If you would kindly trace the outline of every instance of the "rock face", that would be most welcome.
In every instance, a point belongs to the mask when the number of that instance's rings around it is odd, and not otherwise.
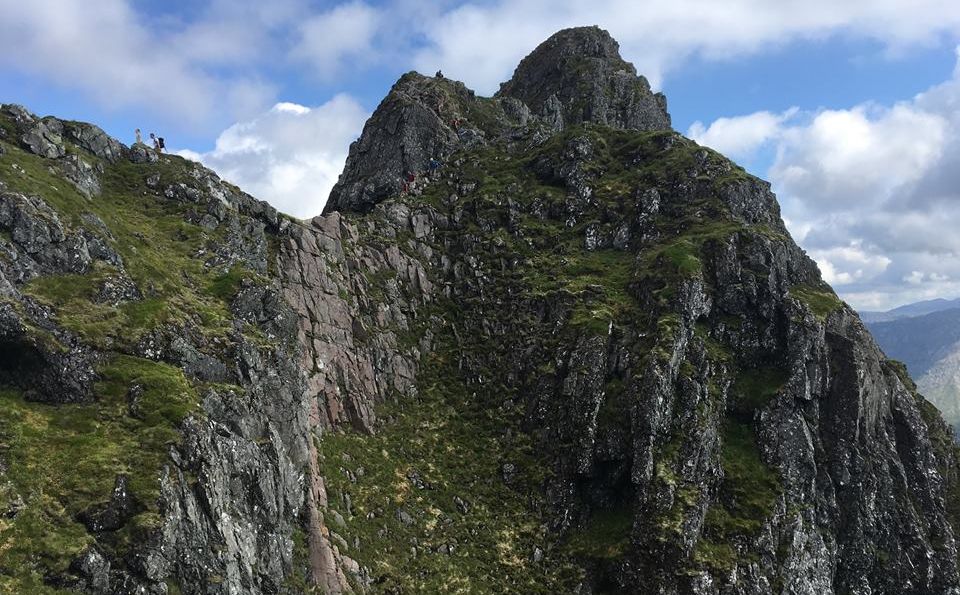
[[[374,204],[399,191],[407,173],[425,171],[430,158],[443,159],[453,151],[458,142],[458,136],[454,120],[459,117],[458,102],[470,100],[472,95],[460,84],[432,80],[416,73],[408,73],[398,81],[367,123],[360,138],[351,145],[348,159],[349,163],[332,192],[325,211],[342,210],[369,211]]]
[[[646,79],[638,75],[633,65],[623,60],[619,53],[619,45],[606,31],[596,27],[580,27],[560,31],[544,42],[520,63],[510,81],[502,84],[497,96],[515,98],[527,105],[532,112],[555,124],[559,128],[587,122],[602,124],[615,128],[638,130],[669,130],[671,125],[664,94],[652,93]]]
[[[617,42],[605,31],[596,27],[583,27],[560,31],[542,44],[519,65],[512,79],[502,85],[494,101],[478,98],[461,83],[444,79],[433,79],[409,72],[397,82],[366,124],[360,139],[351,145],[346,166],[326,205],[324,212],[343,211],[367,212],[385,197],[398,194],[409,171],[421,176],[428,171],[430,159],[443,161],[456,150],[471,148],[494,138],[515,135],[519,129],[538,127],[551,132],[582,123],[596,123],[616,128],[646,131],[671,129],[664,95],[652,93],[645,78],[637,75],[635,67],[621,58]]]
[[[768,184],[670,130],[665,106],[621,58],[607,33],[588,27],[560,32],[527,57],[495,99],[478,98],[459,83],[412,74],[402,76],[355,142],[326,214],[309,221],[292,221],[189,161],[113,144],[90,127],[37,116],[15,106],[0,106],[0,441],[0,588],[22,592],[40,585],[98,593],[446,592],[643,592],[709,595],[785,593],[960,593],[956,540],[960,459],[945,425],[899,365],[886,359],[857,317],[823,282],[816,266],[790,238]],[[98,186],[78,182],[67,153],[85,161]],[[405,169],[419,173],[414,186],[400,193]]]

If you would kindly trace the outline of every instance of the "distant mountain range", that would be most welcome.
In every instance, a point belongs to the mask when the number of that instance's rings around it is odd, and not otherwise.
[[[950,300],[939,298],[937,299],[922,301],[902,306],[886,311],[863,311],[859,312],[861,318],[865,323],[884,322],[905,318],[921,316],[932,313],[956,308],[960,308],[960,298]]]
[[[922,394],[938,407],[947,421],[957,430],[960,426],[960,300],[935,299],[906,305],[884,312],[861,312],[860,315],[885,353],[890,357],[904,362]]]

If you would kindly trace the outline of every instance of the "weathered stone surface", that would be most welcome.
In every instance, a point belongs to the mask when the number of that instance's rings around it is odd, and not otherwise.
[[[91,124],[75,122],[68,122],[65,126],[65,135],[67,139],[95,156],[110,162],[117,162],[123,157],[127,150],[120,142],[106,134],[101,128]]]
[[[49,159],[62,158],[66,153],[63,139],[64,127],[61,121],[53,118],[45,118],[33,123],[27,131],[20,138],[21,144],[30,152]]]
[[[645,78],[637,75],[635,67],[621,58],[617,42],[605,31],[597,27],[579,27],[560,31],[544,42],[520,63],[510,81],[502,85],[496,96],[514,98],[528,106],[531,112],[542,117],[557,130],[584,122],[602,124],[616,128],[640,130],[669,130],[671,125],[664,95],[652,93]]]
[[[455,120],[464,118],[461,104],[475,101],[473,94],[460,83],[428,78],[416,73],[407,73],[397,82],[366,124],[360,138],[351,145],[346,166],[331,194],[323,212],[328,213],[335,210],[366,212],[383,199],[399,192],[407,172],[414,172],[419,175],[426,171],[430,158],[444,160],[460,143]]]
[[[101,190],[101,186],[99,178],[99,173],[96,167],[92,165],[78,155],[68,155],[60,165],[64,176],[83,194],[88,198],[92,198],[100,194]]]
[[[136,511],[137,505],[129,492],[128,479],[124,474],[116,477],[114,489],[109,502],[95,505],[78,516],[90,532],[97,533],[108,531],[115,531],[121,528]]]

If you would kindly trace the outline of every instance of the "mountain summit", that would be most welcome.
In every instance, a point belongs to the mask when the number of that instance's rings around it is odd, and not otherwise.
[[[522,60],[509,82],[503,83],[496,97],[512,97],[522,102],[535,113],[559,125],[573,125],[589,122],[621,129],[644,130],[669,130],[671,125],[664,94],[653,94],[645,78],[637,75],[636,69],[620,56],[618,43],[604,30],[594,26],[565,29],[553,35]]]
[[[424,172],[431,159],[444,160],[456,151],[536,131],[543,139],[570,126],[589,123],[627,130],[650,131],[672,129],[664,95],[652,93],[645,78],[637,75],[634,67],[620,57],[618,43],[599,27],[582,27],[559,31],[523,60],[512,77],[492,99],[478,97],[459,82],[408,73],[396,83],[365,126],[360,138],[351,145],[345,168],[333,190],[324,211],[367,211],[384,198],[398,193],[408,172]]]
[[[0,591],[30,593],[432,593],[895,594],[958,593],[959,459],[948,428],[899,364],[886,358],[854,312],[838,298],[788,233],[768,184],[670,129],[664,103],[618,55],[616,43],[597,27],[562,31],[539,47],[494,98],[479,98],[460,82],[407,73],[393,86],[356,141],[324,215],[305,222],[287,218],[194,162],[114,141],[94,126],[34,115],[17,105],[0,108]]]

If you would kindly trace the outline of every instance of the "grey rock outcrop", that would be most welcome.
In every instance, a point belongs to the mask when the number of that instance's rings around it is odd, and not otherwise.
[[[21,142],[30,152],[49,159],[54,159],[62,157],[67,153],[63,141],[64,126],[61,121],[53,118],[45,118],[34,123],[31,127],[21,138]]]
[[[635,67],[620,57],[618,43],[604,30],[597,27],[579,27],[560,31],[552,36],[521,61],[510,81],[503,83],[496,97],[511,97],[529,106],[530,110],[553,124],[557,129],[585,122],[591,122],[621,129],[646,130],[669,130],[671,125],[664,94],[652,92],[645,78],[637,74]]]
[[[460,82],[428,77],[412,72],[402,76],[365,125],[360,138],[351,145],[346,165],[324,208],[325,214],[335,211],[369,212],[375,204],[400,193],[409,171],[422,178],[428,172],[431,158],[443,162],[455,151],[473,148],[495,138],[523,137],[531,130],[539,130],[537,140],[566,127],[588,122],[622,129],[641,130],[670,130],[671,126],[664,95],[652,93],[645,78],[637,75],[635,67],[620,57],[618,43],[605,31],[594,26],[559,31],[520,63],[512,79],[504,84],[493,99],[478,98]]]
[[[398,193],[408,172],[424,173],[431,158],[444,159],[460,144],[455,120],[463,118],[462,104],[477,101],[461,83],[444,80],[431,79],[415,73],[409,73],[400,78],[366,124],[360,138],[351,145],[346,166],[331,194],[324,212],[336,210],[367,212],[377,203],[390,196]]]

